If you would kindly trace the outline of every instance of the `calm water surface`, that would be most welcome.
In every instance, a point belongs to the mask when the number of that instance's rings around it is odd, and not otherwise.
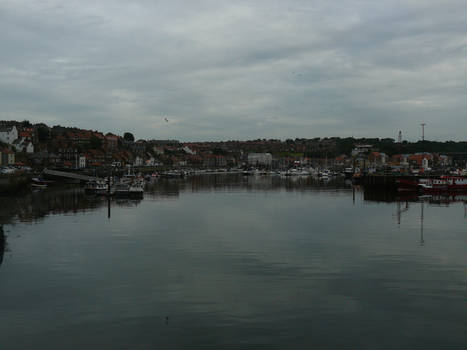
[[[467,345],[467,223],[465,203],[433,198],[410,198],[394,203],[390,195],[356,192],[343,183],[320,184],[311,180],[225,176],[206,176],[182,181],[161,181],[153,186],[142,201],[111,201],[109,211],[107,200],[86,196],[78,189],[49,190],[15,197],[1,197],[0,219],[5,233],[5,243],[0,242],[0,349],[166,349],[189,348],[235,349],[240,348],[263,349],[465,349]]]

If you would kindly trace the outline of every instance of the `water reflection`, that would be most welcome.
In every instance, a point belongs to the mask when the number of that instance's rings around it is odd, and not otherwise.
[[[69,213],[90,210],[86,215],[58,215],[33,225],[21,224],[9,227],[8,244],[16,253],[4,261],[0,274],[0,300],[6,301],[0,316],[0,337],[8,349],[92,348],[97,343],[103,348],[237,348],[240,342],[248,348],[347,348],[357,343],[364,349],[424,348],[460,348],[465,344],[467,267],[465,252],[467,237],[462,230],[465,223],[461,206],[446,209],[431,205],[429,197],[399,198],[397,194],[371,193],[342,182],[326,183],[304,178],[290,179],[258,177],[205,176],[178,180],[160,180],[150,185],[143,201],[113,200],[84,195],[80,189],[49,190],[14,201],[17,210],[23,210],[21,216],[9,208],[10,221],[44,216],[46,212]],[[408,332],[400,335],[401,323]],[[24,336],[25,329],[33,330]]]
[[[220,191],[224,192],[253,191],[261,192],[274,191],[297,192],[328,192],[343,193],[347,192],[354,205],[361,194],[364,202],[389,203],[397,203],[397,221],[400,226],[401,214],[407,211],[410,203],[416,203],[422,201],[430,205],[447,206],[451,204],[460,202],[464,203],[464,214],[467,218],[467,194],[445,196],[439,195],[421,196],[417,194],[401,195],[394,191],[370,190],[355,186],[341,178],[337,178],[325,181],[311,177],[250,176],[217,174],[195,176],[184,179],[158,179],[146,187],[145,198],[161,200],[179,197],[182,192],[213,192]],[[13,196],[1,197],[2,201],[9,204],[0,208],[0,224],[6,224],[16,221],[29,222],[41,219],[49,214],[73,214],[86,211],[94,210],[101,207],[107,207],[107,215],[110,219],[113,205],[120,207],[138,207],[142,200],[126,199],[115,199],[109,200],[103,197],[86,195],[81,188],[52,188],[50,189]]]
[[[0,225],[0,265],[2,264],[3,260],[4,253],[6,244],[6,238],[4,232],[3,225]]]
[[[0,224],[8,224],[16,221],[25,222],[33,222],[42,219],[50,214],[63,214],[72,215],[78,213],[94,210],[107,205],[109,207],[108,212],[110,217],[110,203],[105,197],[89,195],[85,194],[83,189],[79,188],[52,188],[50,189],[42,190],[14,196],[8,196],[0,197],[1,200],[9,204],[0,208]],[[112,199],[111,202],[115,205],[121,207],[137,207],[142,200],[126,199]]]
[[[186,179],[158,179],[147,186],[145,195],[160,197],[173,197],[178,196],[183,192],[201,192],[222,191],[233,192],[238,190],[257,191],[274,191],[278,190],[293,191],[307,191],[350,190],[352,187],[351,183],[345,181],[341,178],[337,178],[326,180],[322,180],[308,176],[304,177],[296,176],[292,177],[270,176],[243,176],[240,174],[214,174],[212,175],[203,175],[193,176]]]
[[[35,191],[21,195],[2,197],[2,201],[9,204],[1,208],[0,213],[0,224],[6,224],[16,220],[19,221],[29,222],[39,220],[50,214],[73,214],[94,209],[102,205],[102,198],[86,196],[81,188],[71,188],[66,189],[60,188],[56,188],[38,191]]]

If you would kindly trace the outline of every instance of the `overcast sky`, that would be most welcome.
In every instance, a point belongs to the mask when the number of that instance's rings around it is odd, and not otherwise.
[[[339,0],[191,1],[123,0],[36,1],[0,0],[0,119],[41,122],[123,133],[130,130],[138,138],[172,138],[188,141],[239,139],[340,136],[397,137],[398,130],[402,129],[404,139],[417,140],[421,135],[420,123],[426,122],[426,139],[466,140],[467,126],[467,5],[465,0]]]

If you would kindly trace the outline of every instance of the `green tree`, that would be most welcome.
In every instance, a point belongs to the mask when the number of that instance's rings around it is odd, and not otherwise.
[[[95,136],[92,136],[90,139],[90,148],[93,149],[101,149],[102,147],[102,140],[99,138]]]
[[[38,141],[42,143],[42,142],[46,142],[49,140],[50,136],[50,129],[45,126],[39,126],[37,130]]]
[[[123,137],[125,141],[130,142],[134,142],[134,138],[133,134],[129,132],[125,132]]]

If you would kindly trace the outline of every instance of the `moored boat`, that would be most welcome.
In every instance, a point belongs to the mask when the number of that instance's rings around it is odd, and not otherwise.
[[[49,186],[55,182],[53,181],[46,180],[40,177],[34,177],[32,178],[31,179],[31,185],[32,187],[41,188],[45,188]]]
[[[396,180],[397,187],[398,191],[419,191],[425,193],[451,193],[467,191],[467,177],[442,176],[438,178],[425,178],[405,179],[401,178]]]

